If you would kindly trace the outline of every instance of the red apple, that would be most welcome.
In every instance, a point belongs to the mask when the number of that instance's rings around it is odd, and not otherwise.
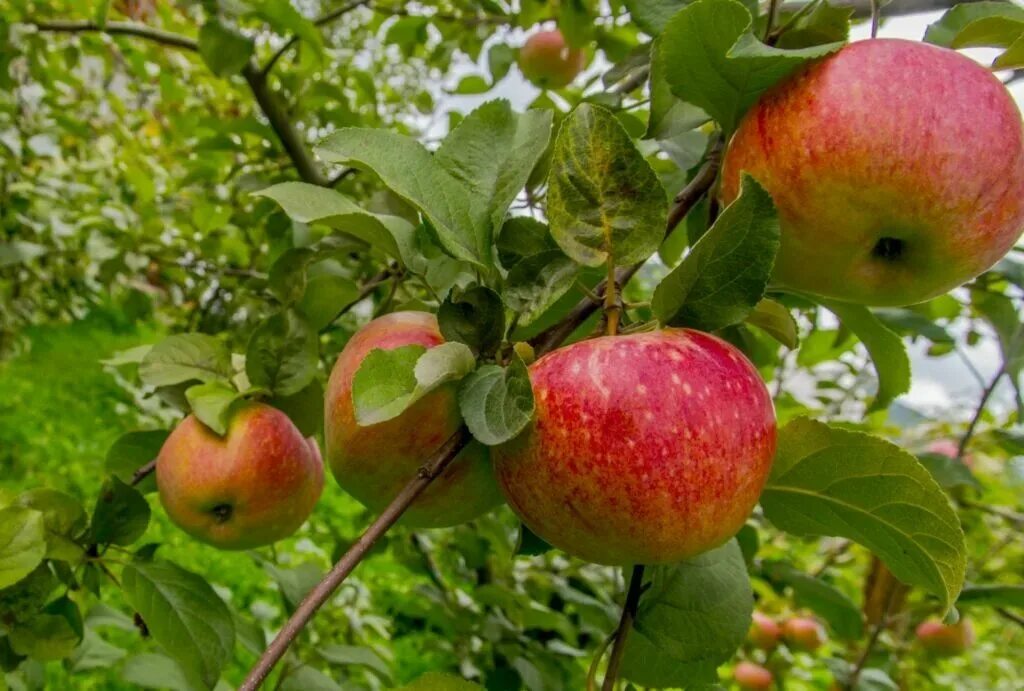
[[[498,480],[511,507],[531,530],[554,546],[588,561],[611,565],[670,563],[713,549],[737,533],[755,505],[768,475],[775,448],[776,426],[771,398],[755,369],[739,350],[714,336],[690,330],[671,330],[583,341],[544,356],[529,368],[537,410],[531,426],[514,440],[493,450]]]
[[[920,624],[916,630],[916,637],[924,649],[933,654],[941,656],[954,656],[964,652],[974,642],[974,629],[968,620],[961,618],[956,624],[946,625],[936,619],[928,620]]]
[[[770,689],[774,682],[772,673],[764,667],[753,663],[744,661],[736,665],[733,672],[735,681],[741,689],[754,691]]]
[[[179,424],[165,441],[156,461],[156,477],[161,502],[172,521],[194,538],[223,549],[248,549],[268,544],[293,534],[309,516],[322,491],[324,471],[320,451],[314,439],[304,437],[284,413],[265,404],[249,404],[234,415],[223,438],[219,436],[191,415]]]
[[[561,32],[556,30],[538,32],[530,37],[519,51],[519,67],[525,77],[537,86],[544,88],[561,88],[570,84],[586,65],[586,56],[583,50],[572,48],[567,44]]]
[[[771,618],[759,612],[755,611],[752,616],[752,623],[748,635],[748,639],[752,645],[765,650],[773,650],[778,644],[782,632],[778,624]]]
[[[959,444],[955,441],[948,439],[941,439],[933,442],[926,447],[926,452],[941,455],[954,459],[958,457],[959,453]],[[973,456],[969,454],[965,454],[961,460],[969,468],[973,468],[974,462]]]
[[[325,436],[328,462],[340,486],[370,509],[380,512],[416,474],[420,467],[462,424],[456,397],[457,385],[453,383],[443,385],[417,401],[395,418],[369,426],[359,426],[355,419],[352,397],[353,379],[363,359],[374,349],[388,350],[407,345],[421,345],[429,349],[444,342],[435,317],[425,312],[395,312],[373,320],[352,337],[339,356],[331,374],[326,395],[325,418]],[[446,527],[469,521],[502,503],[485,446],[473,441],[417,499],[403,517],[406,524],[418,527]]]
[[[774,198],[783,228],[774,279],[784,286],[833,298],[872,305],[910,305],[939,295],[986,271],[1012,247],[1024,228],[1024,134],[1019,110],[1003,84],[986,68],[952,50],[906,40],[878,39],[853,43],[804,70],[766,94],[745,116],[730,144],[724,163],[722,194],[727,203],[737,197],[741,170],[752,174]]]
[[[795,617],[786,621],[782,627],[782,636],[787,645],[792,649],[810,652],[820,647],[826,641],[826,635],[822,626],[815,619],[804,617]]]

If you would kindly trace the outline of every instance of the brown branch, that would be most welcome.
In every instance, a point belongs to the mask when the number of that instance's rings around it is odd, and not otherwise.
[[[882,632],[888,624],[889,614],[895,595],[895,589],[889,590],[889,592],[879,618],[866,645],[844,685],[846,689],[854,690],[857,686],[857,682],[869,659],[870,655],[876,646]]]
[[[627,595],[619,625],[615,633],[615,639],[609,659],[608,665],[601,691],[614,691],[625,649],[626,641],[635,619],[641,594],[644,569],[644,565],[635,565],[632,570]]]
[[[142,480],[155,471],[157,461],[155,459],[138,468],[133,474],[129,484],[134,487],[138,485]]]
[[[198,44],[195,40],[185,36],[152,28],[144,24],[129,22],[108,22],[102,26],[95,22],[89,21],[63,20],[31,22],[28,24],[40,31],[64,33],[85,33],[89,32],[104,33],[114,35],[126,35],[143,38],[160,44],[196,52],[198,48]]]
[[[352,309],[357,304],[363,300],[380,285],[393,277],[397,269],[397,265],[392,264],[390,267],[383,270],[369,279],[364,283],[355,299],[341,307],[332,319],[321,330],[321,332],[325,331],[342,316]]]
[[[279,96],[268,87],[267,80],[253,60],[242,69],[242,74],[249,86],[258,105],[266,117],[303,181],[326,187],[329,181],[317,166],[312,154],[303,141],[298,131],[294,126]],[[95,32],[116,35],[128,35],[146,39],[160,44],[197,52],[198,44],[194,39],[184,36],[151,28],[143,24],[128,22],[109,22],[102,26],[92,21],[47,21],[30,24],[41,31],[72,33]]]
[[[1024,514],[1022,514],[1006,508],[984,504],[965,499],[960,499],[959,504],[963,507],[972,509],[998,517],[1009,522],[1024,526]]]
[[[319,27],[334,21],[353,10],[365,5],[369,5],[370,0],[356,0],[324,14],[312,21],[314,25]],[[275,52],[262,69],[261,72],[264,77],[268,75],[278,60],[300,40],[299,35],[294,35],[280,48]]]
[[[1024,628],[1024,618],[1004,608],[996,608],[997,614],[1005,619],[1014,623],[1023,628]]]
[[[977,426],[989,400],[1006,370],[1004,363],[986,388],[984,389],[974,414],[958,446],[957,455],[957,460],[962,460],[968,445],[976,430]]]

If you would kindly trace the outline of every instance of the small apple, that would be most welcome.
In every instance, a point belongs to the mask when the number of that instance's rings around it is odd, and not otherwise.
[[[750,662],[744,661],[737,664],[733,671],[734,678],[737,684],[741,689],[755,691],[770,689],[774,682],[773,674],[763,666]]]
[[[855,303],[896,306],[917,303],[939,295],[977,276],[1003,257],[1024,230],[1024,138],[1020,111],[1006,88],[989,69],[950,49],[895,38],[853,42],[770,90],[745,116],[730,143],[723,165],[722,201],[731,202],[738,194],[741,171],[747,171],[771,193],[781,218],[782,236],[774,273],[775,281],[790,288]]]
[[[755,611],[752,616],[752,623],[748,635],[748,639],[753,646],[768,651],[772,650],[777,646],[782,633],[780,626],[771,618],[759,612]]]
[[[492,450],[498,480],[511,507],[534,533],[558,548],[585,560],[610,565],[673,563],[719,546],[739,531],[755,505],[769,472],[776,444],[776,423],[771,398],[755,368],[735,347],[711,335],[684,329],[585,340],[542,357],[529,368],[536,406],[533,423],[515,439]]]
[[[950,439],[940,439],[929,444],[926,448],[926,452],[940,455],[955,459],[959,456],[959,443]],[[961,460],[968,468],[973,468],[974,460],[972,454],[965,454]]]
[[[963,653],[974,642],[974,632],[973,627],[967,619],[962,618],[955,624],[947,625],[936,619],[924,621],[916,629],[916,637],[924,649],[933,654],[944,657],[953,656]]]
[[[445,384],[417,401],[395,418],[373,425],[361,426],[356,423],[352,399],[353,379],[364,358],[374,349],[388,350],[408,345],[419,345],[430,348],[445,342],[433,314],[409,311],[391,313],[371,321],[349,340],[333,367],[326,394],[325,415],[325,437],[328,462],[339,485],[373,512],[383,510],[416,474],[420,467],[462,424],[456,397],[457,383]],[[486,447],[472,441],[447,468],[415,501],[402,518],[407,525],[426,528],[453,526],[475,518],[501,504],[501,495],[494,478]]]
[[[788,647],[797,650],[812,652],[821,646],[826,641],[826,635],[824,629],[816,620],[806,617],[795,617],[786,621],[782,627],[782,636]]]
[[[540,88],[561,88],[570,84],[586,65],[586,56],[584,50],[572,48],[568,45],[560,31],[554,30],[537,32],[528,39],[519,52],[519,67],[525,77]]]
[[[223,549],[248,549],[268,544],[292,535],[309,516],[322,491],[324,471],[319,448],[313,438],[304,438],[284,412],[263,404],[249,404],[234,414],[224,438],[219,436],[190,414],[168,437],[158,455],[155,468],[160,500],[171,520],[193,538]]]

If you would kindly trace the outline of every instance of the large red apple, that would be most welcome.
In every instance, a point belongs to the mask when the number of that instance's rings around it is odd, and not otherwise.
[[[823,644],[827,638],[823,627],[815,619],[804,617],[795,617],[786,621],[782,627],[782,636],[788,646],[793,649],[810,652],[815,650]]]
[[[946,625],[935,619],[924,621],[916,628],[916,637],[924,649],[931,653],[941,656],[955,656],[965,651],[974,642],[974,629],[968,620],[961,618],[956,624]]]
[[[852,43],[769,91],[745,116],[730,144],[724,163],[722,194],[727,203],[738,195],[741,170],[751,174],[771,193],[780,214],[783,236],[773,278],[786,287],[847,301],[873,305],[906,305],[932,298],[960,285],[989,268],[1009,250],[1024,229],[1024,141],[1020,112],[1006,89],[989,70],[952,50],[904,40],[877,39]]]
[[[586,65],[586,56],[584,50],[572,48],[568,45],[560,31],[552,30],[537,33],[530,37],[519,51],[519,68],[528,80],[543,88],[561,88],[570,84]]]
[[[339,356],[331,374],[326,395],[325,416],[325,435],[328,462],[340,486],[374,512],[382,510],[416,474],[420,467],[462,424],[456,397],[457,385],[453,383],[443,385],[417,401],[395,418],[369,426],[359,426],[355,419],[352,397],[353,379],[363,359],[374,349],[388,350],[409,345],[421,345],[428,349],[444,342],[435,317],[425,312],[395,312],[373,320],[352,337]],[[501,496],[496,484],[486,447],[473,441],[417,499],[404,515],[403,521],[417,527],[446,527],[470,520],[501,504]]]
[[[777,647],[780,638],[782,633],[780,626],[771,618],[759,612],[755,611],[752,616],[752,622],[748,635],[748,639],[753,646],[769,651]]]
[[[161,502],[172,521],[196,539],[223,549],[249,549],[271,543],[294,533],[310,514],[322,491],[324,471],[320,451],[314,439],[304,437],[284,413],[264,404],[249,404],[233,416],[225,436],[221,438],[192,415],[178,425],[165,442],[156,460],[156,476]]]
[[[602,564],[671,563],[706,551],[725,542],[740,529],[756,503],[770,469],[776,442],[776,423],[770,396],[752,364],[736,348],[713,336],[689,330],[672,330],[583,341],[549,354],[529,367],[537,411],[533,423],[522,435],[493,451],[498,480],[510,505],[528,527],[552,545],[581,558]]]
[[[752,691],[758,691],[770,689],[774,682],[773,674],[763,666],[753,663],[744,661],[737,664],[734,669],[733,674],[735,680],[740,689]]]

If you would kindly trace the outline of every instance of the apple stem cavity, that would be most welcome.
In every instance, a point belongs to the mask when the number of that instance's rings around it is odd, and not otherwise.
[[[643,591],[642,585],[644,570],[644,566],[639,564],[633,566],[627,593],[620,622],[614,634],[614,642],[609,659],[608,666],[602,687],[602,691],[613,691],[617,680],[620,666],[625,650],[625,645],[629,632],[636,617],[639,601]]]
[[[218,524],[226,523],[231,517],[233,513],[233,507],[228,504],[217,504],[211,511]]]
[[[876,243],[872,250],[872,254],[878,258],[887,261],[898,261],[903,257],[906,244],[903,240],[892,237],[882,237]]]

